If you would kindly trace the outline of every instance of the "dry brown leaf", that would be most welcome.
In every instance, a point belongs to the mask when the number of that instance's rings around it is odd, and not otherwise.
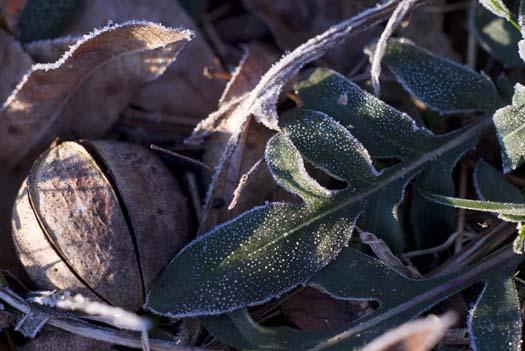
[[[160,122],[176,122],[177,118],[192,118],[196,124],[211,112],[216,109],[219,96],[224,88],[225,82],[206,78],[203,74],[204,67],[211,67],[216,70],[221,70],[213,52],[201,34],[196,30],[196,26],[176,0],[92,0],[83,2],[83,8],[79,9],[80,16],[71,21],[71,27],[66,29],[67,34],[79,35],[90,31],[94,28],[104,26],[110,21],[116,23],[137,19],[161,23],[166,26],[187,28],[196,31],[196,37],[186,47],[177,59],[177,64],[168,68],[164,75],[155,81],[142,87],[138,93],[133,99],[132,104],[148,112],[154,112],[161,117]]]
[[[2,77],[2,81],[0,85],[0,102],[4,102],[11,93],[23,76],[28,71],[32,64],[31,58],[26,54],[18,42],[10,35],[4,31],[0,29],[0,77]]]
[[[383,334],[364,347],[362,351],[430,351],[443,337],[447,329],[454,325],[458,317],[452,312],[439,317],[434,315],[429,315],[428,317],[405,323]]]
[[[228,204],[232,201],[234,191],[239,183],[240,178],[263,156],[266,141],[271,137],[272,132],[254,121],[249,121],[244,124],[244,129],[240,130],[239,121],[226,114],[216,127],[210,125],[202,128],[209,128],[208,132],[212,133],[206,141],[205,148],[204,162],[211,167],[217,167],[224,150],[233,133],[240,132],[242,135],[234,153],[218,176],[214,187],[208,197],[204,210],[203,220],[198,231],[203,232],[212,227],[265,200],[275,189],[275,185],[265,166],[253,181],[259,184],[256,196],[251,196],[248,190],[242,196],[238,206],[232,211],[227,210]],[[278,57],[262,45],[253,44],[246,48],[246,52],[221,98],[221,105],[225,106],[230,102],[249,92],[258,82],[260,78]],[[264,182],[257,182],[256,179],[260,180],[264,179]]]
[[[149,22],[129,22],[119,25],[109,26],[85,36],[58,61],[52,64],[36,64],[24,77],[14,92],[6,101],[0,112],[0,163],[8,170],[29,154],[33,156],[47,146],[55,136],[79,136],[89,138],[99,137],[107,133],[116,120],[120,111],[124,108],[143,83],[157,78],[175,58],[177,53],[191,37],[191,32],[171,29]]]
[[[70,46],[74,45],[81,37],[73,37],[68,36],[68,37],[59,38],[55,39],[34,41],[24,45],[25,50],[31,57],[35,62],[40,63],[48,63],[55,62],[68,50]]]
[[[292,49],[344,19],[349,18],[375,5],[377,1],[373,0],[351,1],[327,0],[285,0],[276,2],[269,0],[242,0],[245,7],[258,16],[267,24],[280,47],[287,50]],[[377,32],[373,30],[354,35],[352,39],[327,53],[326,59],[338,70],[345,72],[353,68],[357,61],[363,58],[362,49]]]
[[[329,329],[346,324],[363,316],[369,311],[369,303],[365,301],[349,301],[337,300],[313,288],[307,287],[284,302],[282,306],[283,311],[289,320],[302,330],[307,331],[317,331]]]

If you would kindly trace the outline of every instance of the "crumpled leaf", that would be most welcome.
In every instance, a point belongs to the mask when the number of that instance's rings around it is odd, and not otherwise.
[[[266,151],[266,161],[277,183],[303,199],[303,204],[272,203],[252,209],[233,220],[215,228],[190,244],[177,255],[148,294],[146,308],[160,314],[178,317],[217,314],[248,306],[259,304],[281,295],[292,288],[305,282],[317,271],[334,259],[343,247],[347,245],[355,219],[365,210],[367,200],[376,201],[387,193],[390,198],[381,208],[380,219],[388,223],[393,214],[392,205],[400,201],[404,187],[409,180],[441,156],[470,148],[480,132],[491,121],[486,118],[468,127],[446,135],[436,136],[424,128],[418,128],[410,118],[367,93],[351,82],[330,72],[321,72],[304,84],[319,96],[327,96],[331,91],[322,88],[326,81],[337,79],[341,92],[331,102],[331,106],[342,105],[356,112],[345,115],[340,124],[323,112],[305,109],[290,111],[281,117],[280,128],[281,132],[270,139]],[[384,136],[375,139],[390,146],[382,151],[403,161],[381,172],[372,167],[370,155],[350,130],[363,137],[364,141],[372,139],[374,134]],[[334,191],[324,188],[305,171],[304,160],[334,177],[346,182],[348,186],[342,190]],[[386,229],[382,232],[372,231],[398,251],[403,247],[403,238]],[[353,129],[349,122],[353,118],[362,120],[362,129]],[[185,281],[183,285],[174,282]]]
[[[413,321],[407,322],[389,331],[377,338],[364,347],[362,351],[388,351],[394,349],[398,349],[406,351],[430,351],[443,337],[447,329],[451,327],[457,319],[453,313],[449,313],[440,317],[433,315]]]
[[[240,130],[241,135],[240,141],[232,155],[222,167],[219,174],[215,174],[214,187],[208,195],[204,206],[203,219],[200,225],[199,232],[204,232],[216,225],[234,217],[242,212],[260,204],[261,200],[267,198],[277,188],[275,184],[267,181],[269,174],[265,166],[257,176],[258,184],[252,187],[252,194],[245,191],[240,202],[233,211],[226,209],[232,200],[234,191],[238,185],[242,175],[246,173],[257,161],[263,157],[265,144],[272,134],[269,130],[254,121],[247,122],[243,128],[237,124],[241,122],[227,113],[211,126],[205,120],[197,128],[197,133],[210,134],[204,143],[205,151],[203,158],[205,163],[213,168],[218,166],[223,151],[232,135]],[[249,92],[256,85],[260,78],[276,59],[276,55],[267,48],[259,44],[253,44],[246,47],[246,51],[225,90],[220,100],[220,105],[223,106]],[[257,181],[251,178],[250,182]]]
[[[245,7],[259,17],[267,24],[274,36],[279,46],[284,50],[294,49],[303,42],[325,30],[330,26],[340,21],[353,16],[377,4],[375,0],[353,1],[313,0],[289,0],[277,2],[265,0],[243,0],[242,2]],[[351,40],[333,49],[327,54],[325,59],[336,69],[342,71],[351,70],[363,56],[362,49],[379,31],[372,30],[355,35]]]
[[[524,257],[514,254],[508,246],[496,253],[491,255],[479,263],[455,273],[442,277],[423,280],[413,280],[399,274],[380,261],[353,249],[344,249],[336,260],[315,275],[308,284],[338,299],[347,300],[374,300],[380,302],[378,309],[366,316],[348,324],[327,330],[314,332],[303,332],[287,327],[266,327],[255,322],[245,309],[224,315],[202,318],[204,325],[211,334],[223,342],[233,347],[248,350],[329,350],[354,351],[361,350],[368,343],[385,332],[410,320],[445,299],[476,283],[497,277],[509,277]],[[481,343],[477,343],[475,338],[470,338],[474,350],[484,350]],[[494,338],[499,330],[485,329],[483,333],[491,333]],[[506,350],[504,345],[499,345],[498,350]]]
[[[438,57],[423,49],[419,48],[406,39],[391,39],[387,47],[383,61],[393,73],[406,90],[424,103],[431,109],[444,114],[478,111],[490,112],[494,110],[495,106],[499,106],[500,100],[496,88],[489,78],[479,74],[468,68],[447,59]]]
[[[525,160],[525,86],[517,83],[514,88],[514,95],[512,101],[512,105],[505,106],[496,111],[493,118],[499,142],[502,150],[501,151],[503,166],[503,171],[507,173],[512,171],[522,164]]]
[[[102,136],[111,128],[119,113],[142,84],[158,77],[175,58],[177,53],[191,37],[191,32],[171,29],[148,22],[128,22],[123,24],[110,26],[95,31],[84,37],[54,64],[36,64],[25,76],[0,110],[0,161],[5,168],[10,168],[29,155],[33,156],[47,146],[54,137],[72,135],[93,138]],[[101,91],[105,93],[101,101]]]
[[[99,27],[104,26],[109,22],[118,23],[138,19],[145,20],[175,28],[180,27],[190,29],[196,33],[195,37],[185,48],[177,58],[177,63],[168,67],[165,73],[158,79],[141,87],[133,98],[131,103],[142,110],[154,113],[164,122],[176,122],[178,118],[193,120],[195,125],[205,116],[217,108],[217,101],[224,88],[225,82],[217,79],[209,79],[202,73],[207,66],[212,70],[221,71],[222,69],[212,50],[195,24],[177,0],[90,0],[84,2],[81,11],[65,30],[65,34],[74,35],[80,35]]]

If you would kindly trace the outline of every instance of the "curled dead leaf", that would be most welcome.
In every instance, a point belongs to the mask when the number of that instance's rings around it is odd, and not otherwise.
[[[34,156],[47,146],[55,136],[80,136],[90,138],[100,137],[109,130],[122,110],[143,83],[153,80],[163,73],[168,65],[174,61],[178,52],[192,36],[191,31],[171,29],[149,22],[130,21],[122,24],[109,26],[86,35],[66,52],[61,59],[52,64],[35,64],[24,77],[0,110],[0,162],[7,168],[11,168],[28,155]]]
[[[266,143],[273,133],[258,123],[241,121],[226,112],[219,120],[205,120],[196,129],[196,134],[210,134],[206,141],[205,146],[204,162],[211,167],[219,165],[222,154],[233,133],[241,133],[242,137],[234,152],[224,165],[216,178],[206,201],[203,218],[198,232],[202,232],[216,225],[265,200],[277,187],[274,183],[267,180],[272,178],[264,165],[253,180],[257,183],[256,189],[250,189],[256,192],[257,196],[250,196],[250,190],[244,192],[237,207],[231,211],[227,210],[228,205],[232,200],[234,192],[241,178],[263,155]],[[261,45],[253,44],[246,48],[246,52],[221,98],[221,102],[223,106],[249,92],[258,82],[260,78],[276,59],[276,55]]]
[[[414,351],[430,351],[443,337],[448,328],[455,324],[457,317],[454,313],[450,312],[442,316],[429,315],[428,317],[405,323],[400,326],[389,331],[380,336],[364,347],[362,351],[391,351],[395,350]]]
[[[203,72],[206,67],[220,71],[222,70],[212,50],[204,38],[199,32],[196,25],[178,1],[170,0],[92,0],[84,1],[77,17],[66,30],[66,34],[73,35],[83,34],[95,28],[103,26],[109,22],[116,23],[137,19],[145,20],[176,28],[181,27],[193,30],[196,34],[195,38],[186,46],[177,59],[177,64],[170,66],[160,78],[143,86],[132,99],[132,104],[143,110],[159,116],[161,122],[175,123],[180,119],[191,119],[193,126],[217,107],[217,101],[225,85],[225,81],[211,80],[204,76]]]

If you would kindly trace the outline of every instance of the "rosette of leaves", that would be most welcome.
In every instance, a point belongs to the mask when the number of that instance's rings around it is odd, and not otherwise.
[[[157,313],[173,317],[222,315],[203,319],[212,334],[226,343],[242,349],[294,350],[299,349],[333,349],[356,350],[386,330],[416,316],[445,298],[478,282],[486,282],[485,294],[480,295],[471,319],[478,340],[485,342],[496,340],[510,346],[509,350],[517,350],[521,330],[516,292],[510,277],[520,259],[510,249],[499,253],[476,266],[449,276],[416,282],[398,274],[376,260],[353,249],[345,249],[357,219],[361,216],[363,229],[373,232],[399,254],[406,243],[397,210],[407,184],[414,178],[419,186],[426,185],[431,192],[453,194],[454,186],[451,171],[459,157],[474,146],[481,132],[492,124],[491,116],[502,103],[495,87],[488,78],[454,62],[437,57],[405,40],[390,40],[383,60],[407,91],[431,108],[443,114],[480,111],[484,114],[461,129],[442,135],[435,135],[425,128],[419,126],[408,116],[368,93],[344,77],[330,70],[318,69],[307,74],[296,87],[305,106],[282,114],[279,120],[280,131],[267,143],[265,159],[276,182],[302,199],[301,203],[267,203],[215,228],[191,243],[174,258],[148,295],[145,308]],[[286,328],[266,328],[253,321],[243,307],[257,305],[281,296],[291,289],[306,283],[339,299],[371,299],[380,301],[381,307],[371,315],[341,329],[309,334]],[[502,311],[501,322],[507,332],[485,326],[487,308],[502,301],[505,296],[509,308]],[[335,190],[324,187],[306,171],[306,163],[345,183],[346,188]],[[399,161],[388,168],[376,169],[372,162],[383,157]],[[426,198],[420,198],[421,206],[434,206]],[[501,262],[508,262],[503,270]]]
[[[396,208],[401,200],[405,186],[414,176],[436,165],[450,172],[457,158],[474,145],[480,132],[491,121],[483,118],[464,128],[445,135],[433,135],[429,130],[417,126],[410,117],[376,98],[335,72],[319,69],[309,74],[298,87],[306,108],[290,111],[280,118],[281,131],[269,141],[266,151],[266,160],[275,179],[283,187],[302,198],[303,204],[270,203],[247,212],[232,221],[217,227],[191,244],[173,260],[150,294],[147,306],[156,312],[178,316],[216,314],[250,305],[258,304],[281,295],[286,291],[305,282],[316,272],[332,261],[347,244],[356,218],[364,214],[365,228],[383,238],[395,252],[400,252],[404,244],[403,234],[396,213]],[[385,59],[390,68],[414,95],[443,112],[495,110],[500,102],[497,91],[488,78],[452,62],[438,58],[406,41],[391,41]],[[347,188],[340,190],[329,190],[320,185],[305,171],[305,161],[347,183]],[[375,157],[394,157],[401,160],[397,165],[378,171],[373,167],[371,154]]]

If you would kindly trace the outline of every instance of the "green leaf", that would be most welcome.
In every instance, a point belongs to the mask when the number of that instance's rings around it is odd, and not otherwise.
[[[512,105],[506,106],[497,110],[493,118],[497,133],[498,139],[502,149],[502,153],[503,169],[505,173],[511,172],[523,163],[525,159],[525,86],[518,83],[514,88],[514,93]]]
[[[525,200],[520,190],[510,183],[502,173],[481,159],[476,165],[473,176],[475,189],[478,195],[481,200],[485,200],[498,202],[517,203],[524,203]]]
[[[423,102],[431,109],[444,114],[474,111],[481,111],[490,112],[496,109],[500,104],[500,99],[493,83],[486,77],[464,66],[444,58],[438,57],[427,51],[416,46],[407,39],[391,39],[388,44],[383,61],[409,93]]]
[[[478,5],[470,25],[473,33],[480,44],[489,54],[508,67],[523,66],[524,63],[518,52],[518,44],[522,38],[520,31],[515,28],[509,21],[504,18],[499,17],[485,10]]]
[[[416,247],[420,249],[437,246],[447,240],[449,235],[454,231],[455,227],[456,210],[453,208],[447,208],[428,200],[419,193],[418,189],[425,189],[431,192],[451,196],[455,195],[455,186],[452,171],[459,158],[469,149],[464,149],[449,153],[434,163],[422,173],[414,184],[414,190],[411,201],[410,216]],[[473,142],[470,147],[475,147]]]
[[[409,117],[382,102],[343,77],[330,71],[318,70],[299,86],[303,94],[310,93],[327,102],[328,110],[341,108],[341,114],[335,114],[336,121],[322,110],[300,109],[291,111],[281,116],[279,125],[281,132],[269,141],[266,151],[267,164],[277,182],[304,199],[303,204],[272,203],[254,209],[229,222],[217,227],[191,243],[175,257],[148,294],[146,308],[160,314],[175,317],[218,314],[261,303],[280,296],[287,291],[306,282],[310,277],[333,260],[348,242],[356,218],[364,211],[366,230],[371,230],[388,244],[394,252],[401,252],[404,242],[401,229],[397,226],[397,207],[407,183],[416,175],[428,167],[442,156],[468,149],[491,120],[486,118],[463,129],[444,135],[436,136],[426,129],[417,127]],[[307,174],[299,156],[315,167],[347,183],[346,189],[331,191],[323,188]],[[371,149],[403,161],[378,173],[372,166],[372,160],[365,147],[372,141]],[[360,123],[360,128],[352,128],[352,122]],[[328,96],[337,97],[329,102],[325,100]]]
[[[486,281],[485,286],[474,306],[470,311],[468,323],[473,342],[476,346],[474,349],[478,351],[489,351],[505,349],[511,351],[517,351],[521,350],[522,325],[522,320],[519,301],[517,291],[512,277],[505,273],[497,272],[492,274]]]
[[[394,327],[412,319],[432,306],[472,285],[492,278],[498,275],[506,278],[513,273],[522,257],[513,254],[509,247],[504,250],[490,256],[478,264],[447,276],[425,280],[413,280],[397,273],[380,261],[353,249],[345,249],[334,262],[314,276],[309,285],[329,294],[334,298],[347,300],[358,299],[374,300],[379,302],[378,309],[366,316],[348,324],[327,330],[314,332],[305,332],[285,327],[265,327],[253,320],[245,309],[225,315],[202,318],[203,324],[212,335],[230,346],[246,350],[343,350],[348,351],[359,350],[377,336]],[[487,327],[478,323],[474,339],[480,332],[489,335],[499,331]],[[476,321],[489,322],[482,317]],[[498,350],[507,350],[500,344]],[[478,350],[485,350],[481,348],[474,348]]]
[[[525,204],[521,203],[510,203],[487,201],[482,201],[465,199],[447,196],[436,194],[420,189],[421,194],[431,200],[441,204],[458,208],[496,213],[501,216],[502,215],[506,218],[518,218],[525,217]]]
[[[495,15],[503,18],[507,20],[514,27],[519,31],[520,27],[513,18],[512,14],[507,5],[503,0],[480,0],[480,3],[487,9]]]

